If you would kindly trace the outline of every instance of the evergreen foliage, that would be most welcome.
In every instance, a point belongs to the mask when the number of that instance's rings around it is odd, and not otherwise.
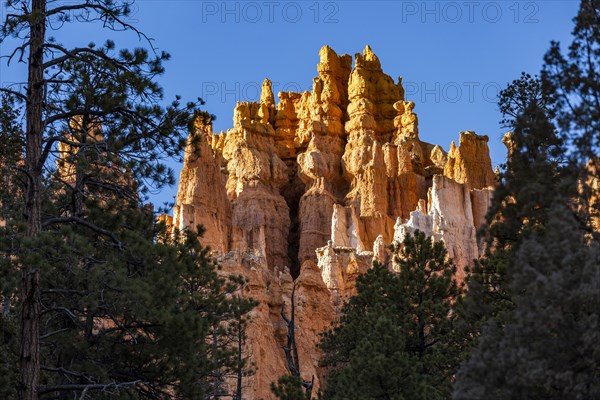
[[[585,163],[596,163],[597,118],[592,121],[597,105],[597,82],[592,82],[598,63],[598,1],[582,0],[568,61],[560,53],[558,43],[552,43],[540,81],[525,74],[501,93],[500,109],[508,118],[508,125],[513,131],[506,170],[496,191],[488,219],[488,250],[471,275],[466,303],[471,311],[479,304],[493,305],[475,317],[471,312],[473,336],[481,335],[470,357],[460,368],[453,393],[454,399],[587,399],[600,397],[600,359],[597,344],[600,339],[600,268],[599,241],[591,226],[586,202],[599,194],[590,186]],[[554,120],[561,132],[554,128]]]
[[[435,242],[417,230],[414,236],[407,236],[402,244],[393,244],[394,260],[399,272],[392,272],[384,265],[376,265],[364,275],[357,279],[357,294],[349,299],[342,309],[343,315],[337,325],[324,335],[321,346],[324,351],[324,363],[331,368],[324,394],[324,399],[449,399],[452,379],[461,357],[462,338],[455,334],[459,316],[453,312],[453,304],[460,298],[461,290],[453,278],[456,268],[447,258],[447,252],[441,242]]]
[[[581,163],[586,163],[591,158],[597,158],[600,151],[600,0],[581,0],[578,13],[574,20],[573,40],[569,46],[566,54],[563,53],[559,42],[553,41],[544,58],[542,77],[546,86],[546,90],[556,96],[557,102],[557,119],[558,127],[567,135],[575,157]]]
[[[600,397],[600,353],[597,344],[600,339],[600,290],[600,247],[596,241],[589,245],[572,212],[561,205],[555,205],[549,211],[550,219],[543,230],[538,230],[525,239],[511,261],[513,274],[509,288],[514,294],[515,307],[503,320],[491,319],[485,326],[480,341],[467,362],[461,367],[454,390],[454,399],[472,400],[486,398],[501,399],[591,399]]]
[[[156,50],[147,36],[129,23],[132,1],[92,0],[79,3],[39,0],[33,2],[12,0],[0,33],[0,41],[10,36],[24,40],[7,61],[28,58],[28,80],[25,91],[11,86],[0,89],[11,97],[2,103],[0,166],[15,172],[8,186],[2,184],[2,218],[10,222],[0,233],[3,298],[11,301],[2,320],[0,347],[8,353],[3,359],[0,393],[26,400],[41,398],[119,399],[124,398],[209,398],[241,396],[235,383],[229,387],[228,378],[249,373],[245,360],[233,338],[243,340],[246,314],[256,304],[240,295],[246,282],[241,277],[223,277],[193,233],[183,231],[172,236],[155,220],[152,208],[144,204],[148,191],[174,183],[173,172],[164,163],[165,158],[182,158],[187,139],[195,140],[195,121],[213,118],[198,108],[200,102],[182,104],[179,97],[165,106],[162,89],[155,81],[164,71],[163,63],[170,55]],[[103,27],[116,31],[132,31],[149,44],[151,49],[117,50],[113,41],[68,49],[46,33],[66,23],[101,22]],[[24,114],[25,128],[21,135],[16,117]],[[22,277],[20,282],[3,278],[16,272]],[[21,331],[15,344],[14,329]],[[13,371],[18,364],[18,382]]]
[[[564,199],[569,192],[573,193],[573,185],[566,184],[561,177],[564,151],[563,140],[557,133],[551,121],[553,114],[553,101],[544,93],[541,80],[523,73],[520,78],[514,81],[500,93],[500,109],[505,117],[502,124],[512,130],[505,138],[509,155],[494,192],[493,199],[486,218],[485,237],[486,250],[484,256],[475,262],[467,279],[469,289],[461,311],[471,323],[471,334],[477,336],[480,332],[481,324],[491,317],[502,318],[502,314],[513,309],[512,293],[508,284],[513,275],[510,267],[512,258],[524,239],[533,232],[544,227],[549,220],[549,207],[560,195]]]
[[[278,379],[277,386],[275,383],[271,383],[271,391],[277,398],[281,400],[306,400],[306,396],[305,391],[302,385],[302,381],[300,377],[293,376],[289,375],[284,375]]]
[[[600,66],[600,0],[582,0],[579,11],[574,20],[573,41],[569,46],[567,53],[563,54],[559,43],[554,41],[545,56],[542,77],[547,92],[552,93],[556,97],[557,125],[567,140],[571,167],[570,174],[572,180],[577,182],[579,187],[578,206],[580,225],[599,241],[598,225],[600,226]],[[591,229],[595,222],[596,229]]]

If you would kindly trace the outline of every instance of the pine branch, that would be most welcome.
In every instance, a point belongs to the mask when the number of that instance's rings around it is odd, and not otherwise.
[[[38,390],[38,394],[42,394],[54,392],[75,391],[81,391],[83,396],[86,392],[90,390],[105,391],[113,389],[119,389],[141,384],[145,383],[137,379],[136,381],[127,382],[119,383],[97,384],[68,384],[64,385],[44,386],[40,386]],[[80,397],[81,400],[85,397]]]

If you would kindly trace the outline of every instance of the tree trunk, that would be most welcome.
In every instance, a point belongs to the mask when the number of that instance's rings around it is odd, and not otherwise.
[[[238,347],[237,362],[237,375],[236,390],[234,400],[242,400],[243,376],[243,351],[244,331],[243,324],[241,320],[242,317],[239,317],[238,323],[237,342]]]
[[[42,222],[41,217],[41,193],[42,171],[43,167],[41,158],[43,129],[42,122],[42,114],[44,98],[44,87],[43,50],[45,39],[45,18],[46,0],[33,0],[30,18],[30,39],[28,67],[28,88],[26,110],[26,149],[25,168],[28,174],[28,182],[25,203],[25,212],[27,224],[27,237],[34,238],[38,236],[41,231]],[[37,400],[40,372],[39,332],[40,328],[40,289],[39,285],[40,277],[39,265],[29,265],[23,265],[22,280],[22,304],[21,327],[20,356],[20,379],[19,396],[21,400]],[[29,251],[36,251],[30,247]]]

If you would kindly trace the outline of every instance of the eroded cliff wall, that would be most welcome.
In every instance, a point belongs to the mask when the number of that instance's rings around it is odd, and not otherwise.
[[[282,306],[289,313],[293,283],[295,279],[296,333],[302,378],[315,378],[315,394],[322,382],[323,372],[319,367],[318,335],[334,321],[345,298],[353,294],[356,277],[368,270],[374,260],[388,262],[387,246],[394,240],[400,240],[409,232],[419,229],[445,243],[458,268],[457,279],[464,278],[464,270],[483,250],[475,235],[488,208],[495,179],[487,145],[488,138],[469,131],[460,133],[458,147],[452,142],[447,153],[441,146],[421,141],[414,103],[405,99],[401,79],[396,81],[382,71],[380,61],[368,46],[353,59],[348,55],[338,55],[326,45],[319,52],[320,60],[312,90],[302,93],[280,92],[277,105],[268,79],[264,81],[259,103],[239,102],[235,109],[232,129],[214,135],[210,126],[200,125],[186,152],[173,218],[163,218],[176,229],[193,228],[200,223],[207,230],[200,242],[210,246],[226,273],[242,274],[250,280],[246,295],[261,301],[252,314],[252,322],[248,334],[248,353],[256,366],[254,374],[246,379],[243,399],[272,399],[268,385],[287,372],[283,348],[286,338],[286,326],[281,316]]]

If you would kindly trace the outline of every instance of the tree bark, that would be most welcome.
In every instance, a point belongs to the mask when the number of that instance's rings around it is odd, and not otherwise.
[[[237,369],[236,390],[234,400],[242,400],[243,378],[244,373],[243,368],[243,352],[244,336],[245,330],[240,316],[237,322],[238,326],[237,327],[238,330],[237,335],[238,354],[237,355]]]
[[[26,236],[30,238],[35,238],[40,234],[42,225],[41,213],[42,153],[44,86],[43,50],[45,39],[45,20],[46,0],[33,0],[29,23],[30,27],[30,40],[28,66],[28,86],[26,110],[26,147],[25,168],[28,174],[28,182],[25,203],[25,211],[27,227]],[[40,289],[39,285],[40,277],[40,265],[23,265],[22,278],[22,304],[21,327],[20,356],[20,376],[19,399],[24,400],[37,400],[40,374],[40,349],[39,342],[40,328],[39,324],[40,312]],[[32,252],[36,250],[31,248],[27,250]]]

